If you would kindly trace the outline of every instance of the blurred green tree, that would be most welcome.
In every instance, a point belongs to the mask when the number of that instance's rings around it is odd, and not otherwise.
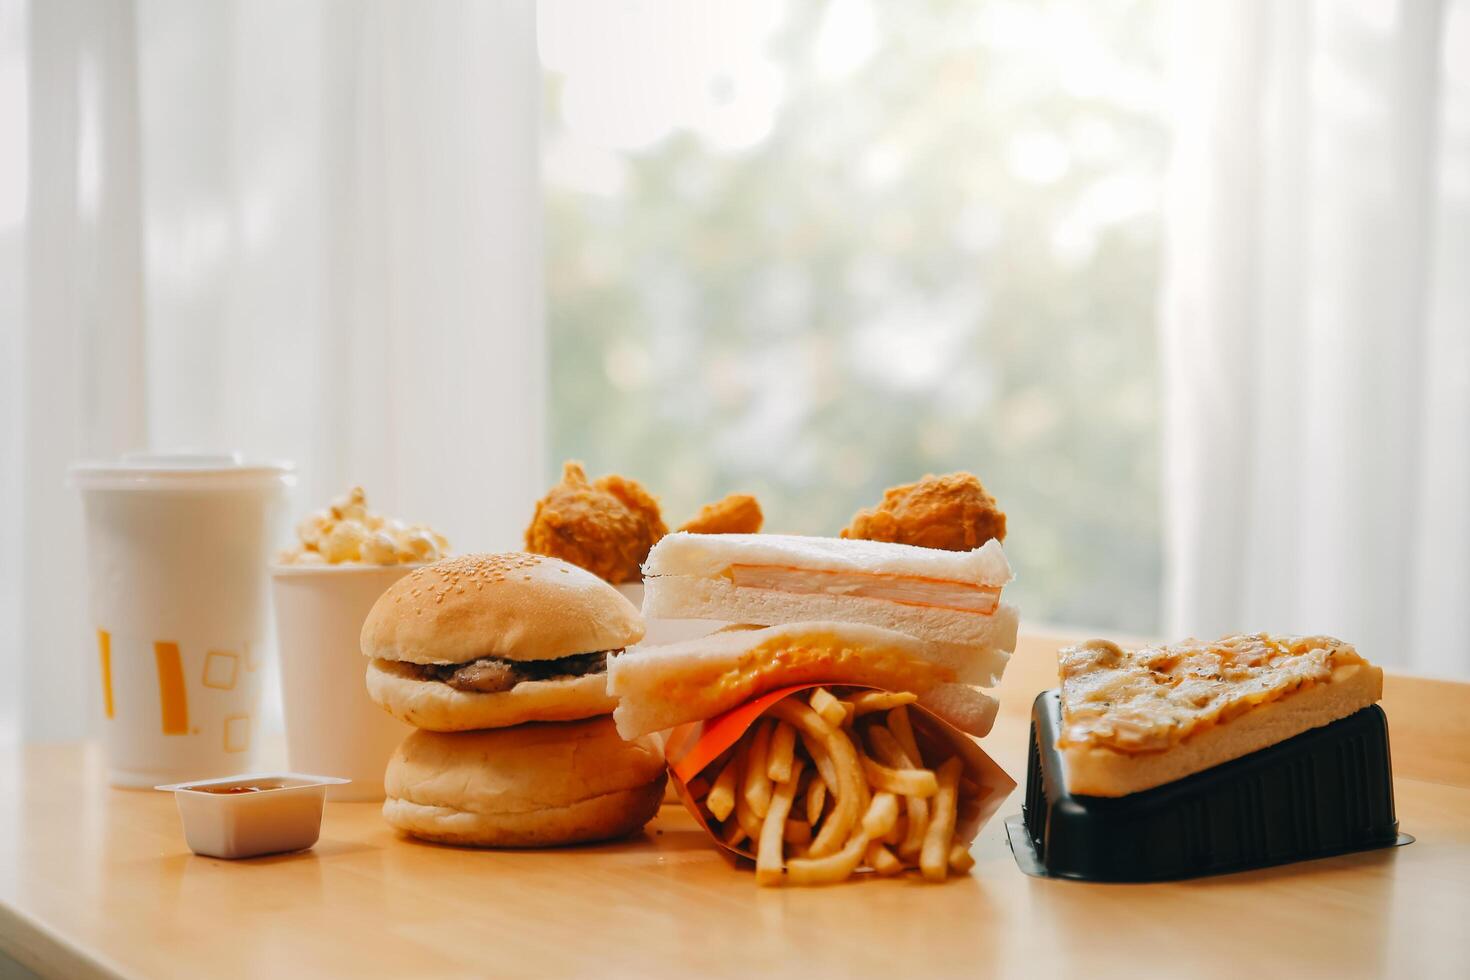
[[[1027,619],[1147,632],[1159,626],[1160,544],[1156,311],[1162,168],[1167,147],[1159,4],[934,0],[897,5],[834,0],[779,9],[758,53],[782,83],[765,119],[745,120],[764,135],[732,150],[688,123],[639,148],[596,147],[565,110],[575,69],[547,69],[547,271],[553,455],[638,477],[660,496],[671,526],[728,490],[754,491],[767,509],[767,530],[833,535],[887,486],[958,468],[977,473],[1011,516],[1007,550],[1019,577],[1012,591]],[[712,59],[703,82],[714,114],[741,103],[743,74]],[[581,140],[584,178],[567,179],[558,161]],[[846,24],[848,63],[834,80],[829,61]],[[639,111],[636,79],[626,93]]]

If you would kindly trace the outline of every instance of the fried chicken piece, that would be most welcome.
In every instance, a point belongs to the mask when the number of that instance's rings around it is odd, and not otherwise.
[[[528,552],[559,558],[582,567],[613,584],[641,581],[641,565],[653,545],[667,532],[657,501],[636,481],[613,473],[590,484],[580,462],[566,461],[561,484],[555,485],[539,503],[524,536]]]
[[[759,533],[763,524],[763,513],[756,497],[746,494],[731,494],[719,501],[704,505],[695,517],[679,527],[678,531],[709,534],[732,533]]]
[[[943,550],[966,551],[980,546],[992,538],[1003,541],[1006,533],[1006,515],[976,477],[964,471],[942,476],[927,475],[916,483],[889,488],[876,508],[860,510],[840,537],[902,543]]]

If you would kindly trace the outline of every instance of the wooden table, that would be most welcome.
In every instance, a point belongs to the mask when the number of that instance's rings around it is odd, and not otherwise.
[[[1470,976],[1470,685],[1390,677],[1383,702],[1391,722],[1400,827],[1419,839],[1407,846],[1210,879],[1158,885],[1094,885],[1028,878],[1015,867],[998,818],[981,831],[974,875],[937,886],[914,881],[865,880],[820,890],[765,890],[715,852],[680,809],[667,806],[643,839],[551,852],[480,852],[418,844],[394,837],[371,804],[328,804],[321,842],[312,852],[233,863],[190,855],[168,795],[106,789],[95,745],[37,746],[0,757],[0,945],[14,960],[42,974],[64,976],[403,976],[737,974],[921,976],[990,974],[1038,976]],[[1022,779],[1028,708],[1035,693],[1053,684],[1056,637],[1026,636],[1004,682],[1001,717],[985,746],[1018,780]],[[1019,790],[1000,811],[1002,817],[1020,810]]]

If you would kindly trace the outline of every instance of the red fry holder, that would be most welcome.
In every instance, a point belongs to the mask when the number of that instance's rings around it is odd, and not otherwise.
[[[710,825],[702,807],[696,802],[689,786],[744,735],[775,704],[788,696],[822,687],[840,691],[882,690],[862,685],[809,683],[774,690],[712,719],[680,725],[669,732],[664,750],[675,790],[688,810],[719,847],[736,857],[752,860],[756,857],[751,849],[728,846]],[[915,703],[908,705],[915,736],[923,750],[947,744],[963,761],[962,778],[979,788],[977,793],[962,796],[956,822],[956,838],[972,842],[982,826],[994,815],[1017,784],[972,738]]]

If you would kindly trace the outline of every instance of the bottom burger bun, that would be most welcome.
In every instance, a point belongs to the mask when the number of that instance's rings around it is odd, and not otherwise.
[[[513,726],[529,722],[573,721],[611,713],[618,701],[606,692],[607,676],[602,672],[558,680],[523,681],[507,692],[491,693],[458,690],[443,683],[421,679],[410,664],[375,658],[370,662],[365,680],[370,698],[398,719],[417,728],[438,732],[460,732]]]
[[[415,837],[441,843],[490,847],[544,847],[617,838],[638,830],[659,810],[666,778],[663,756],[654,738],[622,741],[608,717],[572,723],[527,725],[487,731],[453,734],[416,731],[397,749],[386,770],[384,816],[389,824]]]

